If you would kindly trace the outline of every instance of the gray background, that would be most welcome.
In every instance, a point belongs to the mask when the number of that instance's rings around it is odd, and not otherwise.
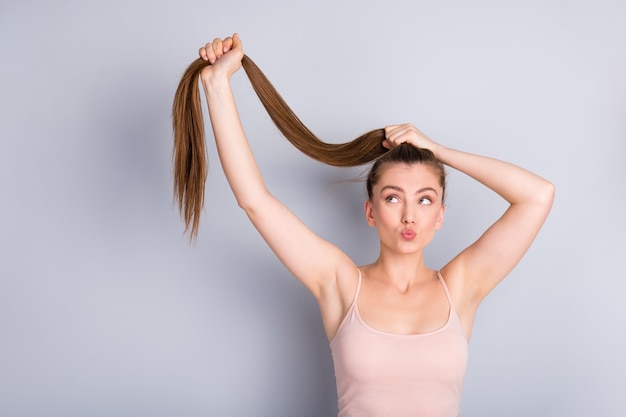
[[[462,406],[463,416],[623,416],[626,372],[624,232],[626,108],[626,6],[621,1],[452,1],[245,1],[239,2],[118,0],[100,1],[1,1],[0,10],[0,416],[272,416],[333,416],[337,408],[330,352],[314,300],[273,257],[239,209],[225,183],[212,146],[206,209],[196,247],[188,246],[172,197],[170,106],[179,77],[205,41],[239,31],[246,50],[315,133],[329,141],[346,141],[371,128],[409,121],[448,146],[512,161],[538,173],[557,184],[557,199],[550,218],[521,265],[485,300],[476,322]],[[270,188],[318,233],[343,248],[358,264],[372,261],[377,253],[377,237],[362,218],[362,183],[336,184],[361,173],[322,166],[299,154],[278,135],[241,72],[233,78],[243,121]],[[430,265],[437,268],[471,241],[505,208],[493,194],[456,172],[451,172],[446,223],[427,254]]]

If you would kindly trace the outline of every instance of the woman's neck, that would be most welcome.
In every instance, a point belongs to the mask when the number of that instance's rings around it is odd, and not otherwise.
[[[433,276],[433,271],[425,265],[423,257],[421,253],[417,254],[403,255],[385,255],[381,253],[381,256],[372,264],[368,266],[367,271],[368,275],[373,278],[384,282],[397,288],[401,291],[407,291],[411,286],[431,280]]]

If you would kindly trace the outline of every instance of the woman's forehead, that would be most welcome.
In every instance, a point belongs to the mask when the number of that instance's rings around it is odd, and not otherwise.
[[[439,184],[439,176],[434,167],[425,164],[413,163],[415,164],[397,163],[389,163],[382,167],[379,179],[376,185],[379,186],[389,185],[391,183],[403,184],[430,185],[435,185],[439,188],[442,188]]]

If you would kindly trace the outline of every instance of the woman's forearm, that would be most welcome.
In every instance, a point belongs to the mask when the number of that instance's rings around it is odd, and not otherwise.
[[[469,153],[437,145],[433,150],[438,159],[447,165],[473,178],[497,193],[511,204],[540,204],[551,205],[554,192],[554,187],[550,182],[531,172],[514,164],[492,158]]]
[[[239,205],[245,209],[249,207],[260,192],[266,192],[264,181],[246,137],[240,119],[231,87],[228,78],[224,76],[204,77],[203,83],[211,122],[221,163],[226,177]]]

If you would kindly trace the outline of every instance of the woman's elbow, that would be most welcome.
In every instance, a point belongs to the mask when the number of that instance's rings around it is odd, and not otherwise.
[[[554,184],[550,181],[544,180],[543,186],[540,192],[536,193],[538,203],[550,209],[554,201],[555,196],[556,192],[556,188]]]

